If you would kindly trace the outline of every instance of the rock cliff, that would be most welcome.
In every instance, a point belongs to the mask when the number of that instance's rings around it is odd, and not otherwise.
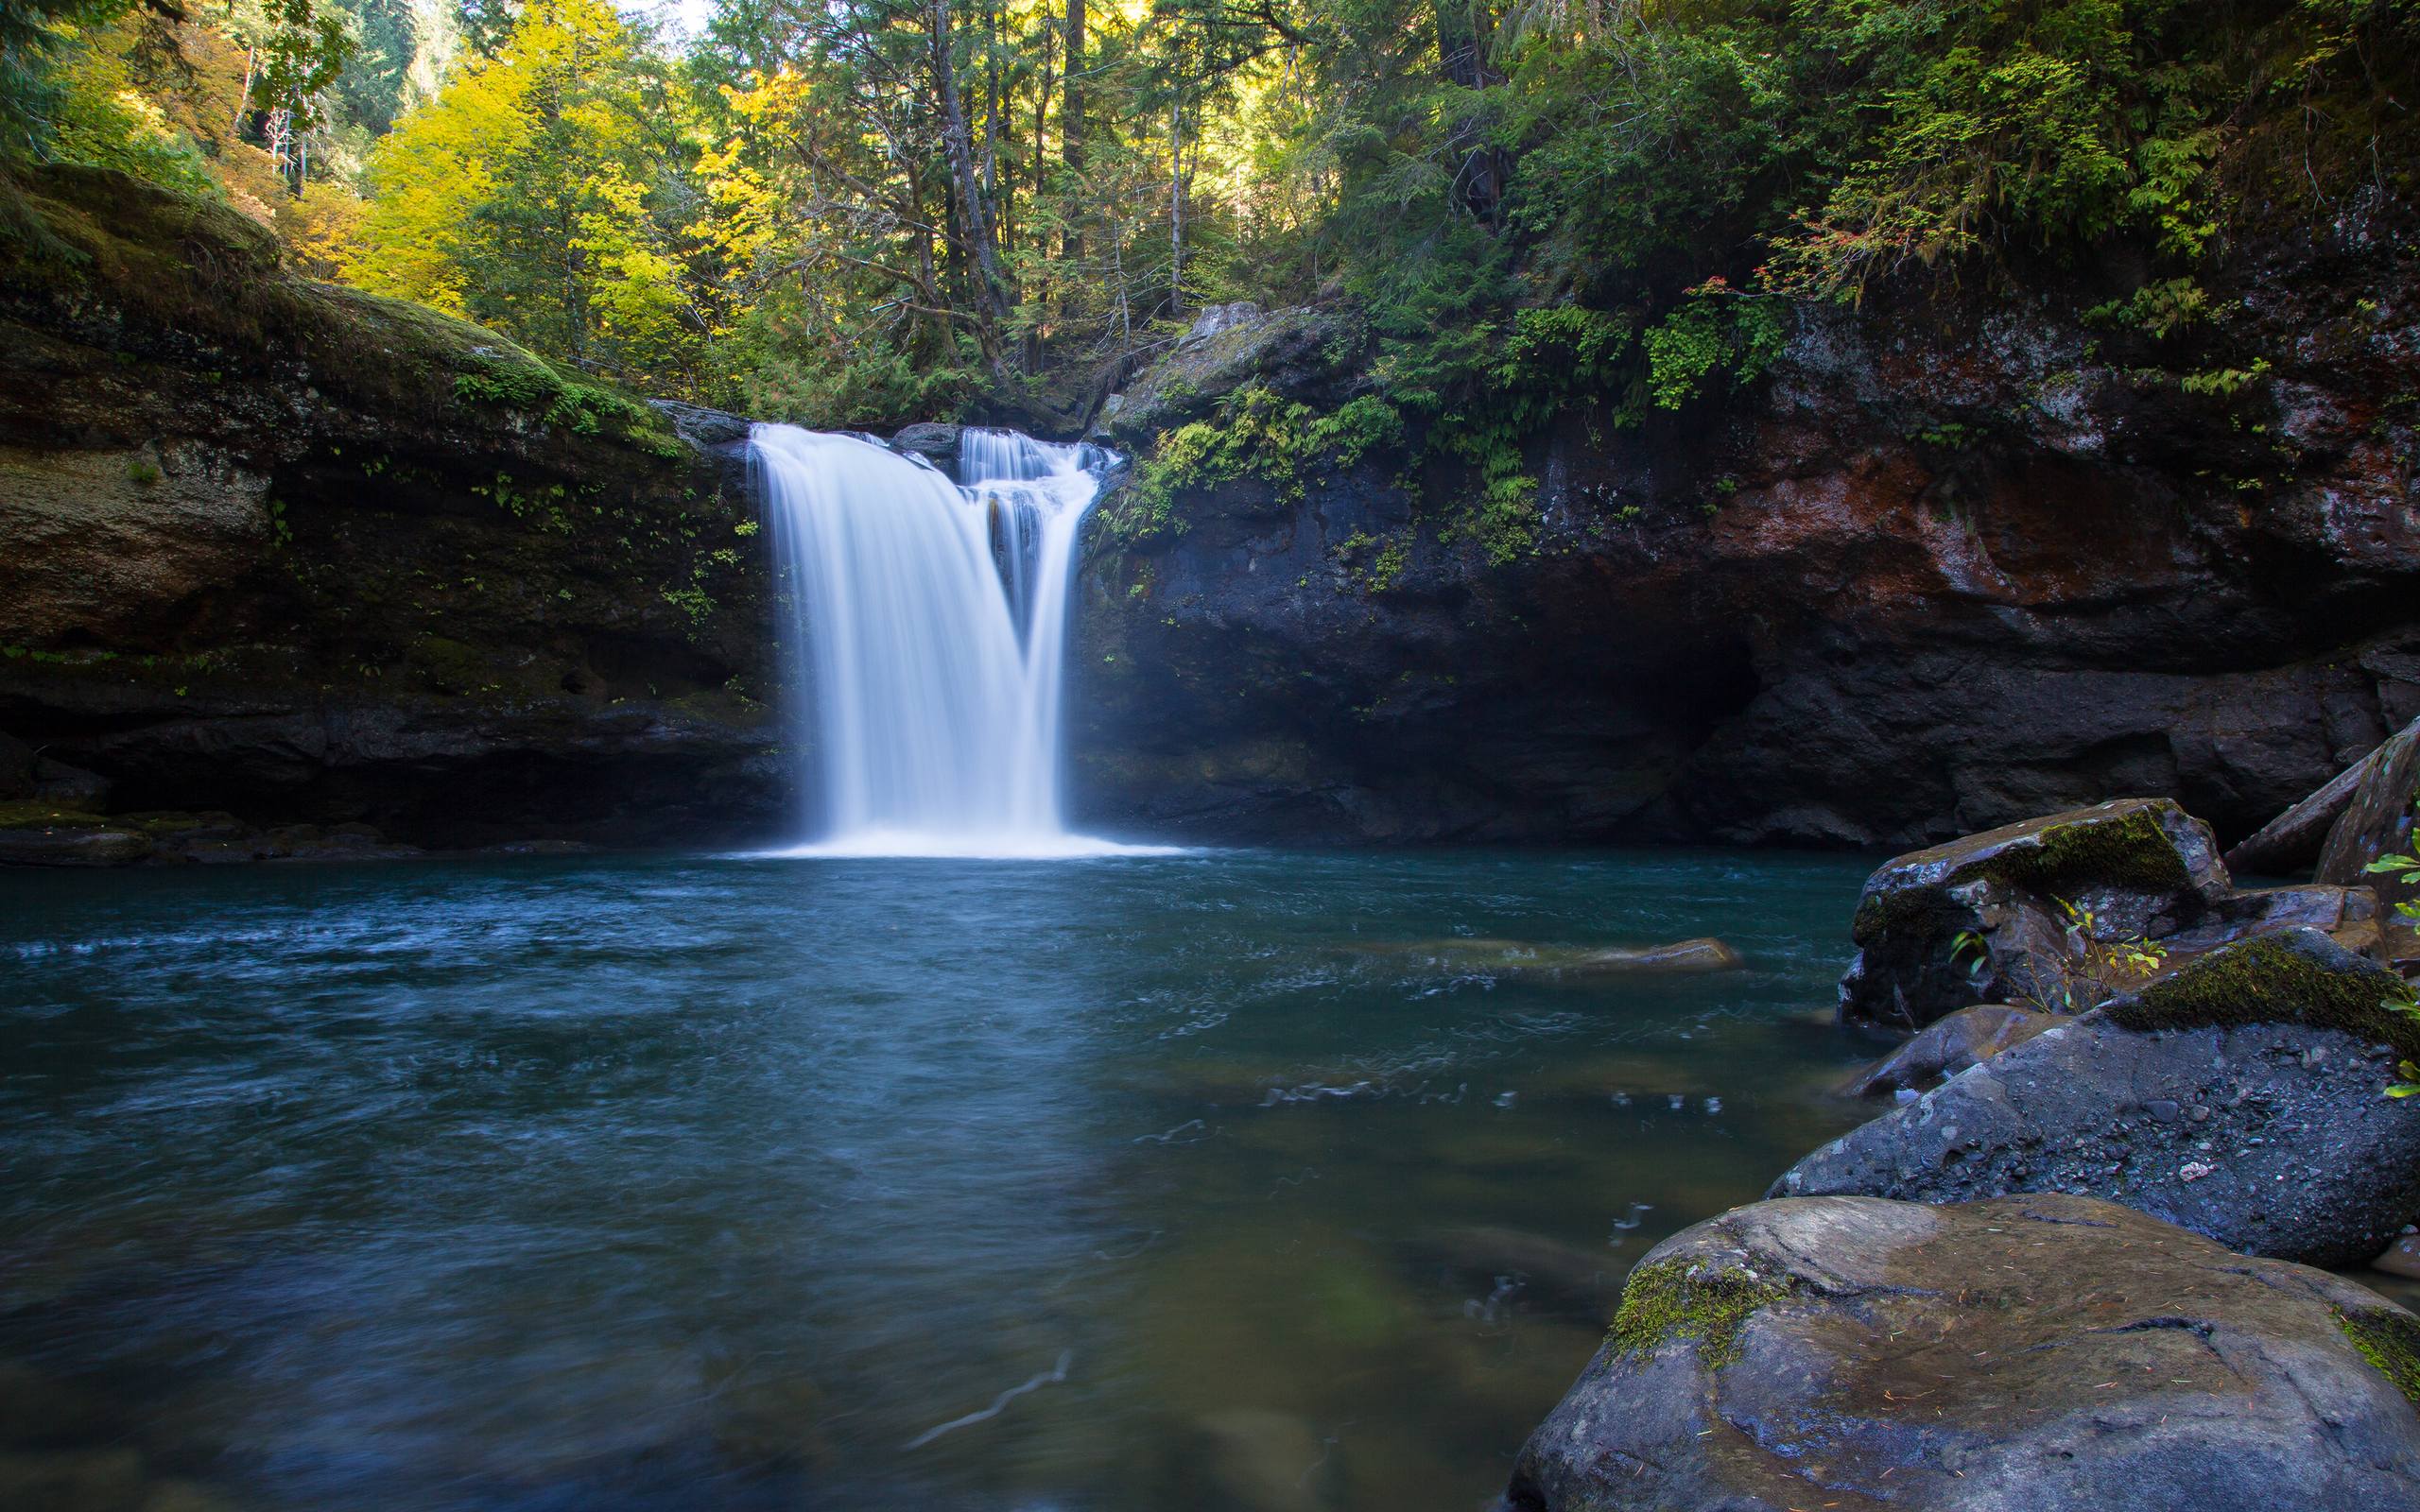
[[[1497,561],[1469,525],[1477,476],[1397,447],[1306,473],[1297,497],[1252,477],[1179,490],[1145,521],[1133,497],[1103,507],[1080,589],[1076,796],[1091,820],[1209,837],[1425,840],[1662,838],[1909,847],[2115,796],[2173,796],[2232,840],[2246,835],[2420,712],[2420,532],[2412,469],[2420,404],[2420,322],[2409,227],[2347,220],[2248,243],[2209,284],[2222,318],[2168,340],[2112,326],[2098,309],[2141,282],[2140,267],[2043,268],[2026,289],[1796,312],[1787,352],[1764,385],[1622,427],[1610,408],[1576,412],[1529,443],[1536,518],[1527,544]],[[1227,309],[1107,412],[1110,438],[1134,450],[1251,383],[1321,409],[1356,391],[1349,327],[1307,340],[1303,312],[1258,318]]]
[[[236,215],[98,170],[53,169],[33,180],[0,253],[0,733],[30,747],[78,808],[227,810],[251,822],[365,823],[415,844],[465,845],[548,836],[636,841],[744,833],[783,803],[786,782],[766,719],[769,658],[761,569],[734,422],[697,411],[656,412],[458,320],[292,276],[268,235]]]

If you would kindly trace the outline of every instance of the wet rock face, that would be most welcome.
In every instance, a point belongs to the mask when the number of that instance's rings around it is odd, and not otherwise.
[[[2173,978],[2011,1048],[1804,1159],[1772,1187],[1772,1197],[1856,1194],[1924,1202],[1958,1202],[2021,1193],[2065,1192],[2106,1198],[2170,1221],[2241,1252],[2329,1266],[2356,1263],[2378,1253],[2420,1209],[2420,1118],[2382,1093],[2420,1034],[2377,1008],[2394,976],[2305,930],[2246,942],[2201,959]]]
[[[690,405],[649,410],[539,369],[486,333],[424,310],[289,277],[251,224],[97,170],[43,170],[27,193],[89,256],[70,273],[0,272],[0,731],[39,753],[31,794],[90,812],[230,810],[251,826],[370,824],[399,841],[447,846],[560,836],[631,842],[757,834],[786,804],[788,781],[766,711],[777,678],[746,472],[744,421]],[[0,750],[0,799],[29,795]]]
[[[2420,1416],[2410,1397],[2420,1321],[2354,1284],[2304,1266],[2244,1258],[2143,1214],[2088,1198],[2042,1194],[1934,1209],[1862,1196],[1769,1201],[1739,1209],[1667,1240],[1634,1271],[1607,1344],[1522,1451],[1505,1502],[1518,1512],[1610,1512],[1666,1507],[1772,1512],[1824,1506],[1957,1509],[1961,1512],[2264,1512],[2283,1505],[2326,1512],[2410,1505],[2420,1476]]]
[[[2420,712],[2420,533],[2395,448],[2411,444],[2381,404],[2420,385],[2420,341],[2377,340],[2359,303],[2410,310],[2390,262],[2306,244],[2245,262],[2221,299],[2255,299],[2244,334],[2295,369],[2244,412],[2135,377],[2106,337],[2064,315],[2107,297],[2078,286],[2046,287],[2027,309],[1807,311],[1768,386],[1619,429],[1602,413],[1575,416],[1528,450],[1537,516],[1531,547],[1492,562],[1466,525],[1481,482],[1451,465],[1396,454],[1307,473],[1295,499],[1249,480],[1178,495],[1179,531],[1135,542],[1117,535],[1115,499],[1098,514],[1078,601],[1073,797],[1090,822],[1200,835],[1392,840],[1678,838],[1903,849],[2120,795],[2174,796],[2230,842],[2250,833]],[[1203,414],[1218,387],[1252,377],[1217,365],[1183,387],[1184,406],[1119,410],[1119,444],[1141,454],[1154,432]],[[2258,469],[2252,426],[2276,433],[2296,413],[2294,461],[2256,495],[2224,480]],[[1290,360],[1267,369],[1304,395],[1324,383]],[[2361,332],[2319,358],[2312,332]]]

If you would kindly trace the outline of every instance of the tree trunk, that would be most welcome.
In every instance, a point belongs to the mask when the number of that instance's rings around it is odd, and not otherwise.
[[[928,12],[934,77],[942,106],[945,145],[955,184],[958,215],[977,283],[977,333],[988,363],[1000,377],[999,330],[1006,315],[1005,285],[999,272],[989,211],[983,196],[969,123],[956,76],[947,0],[932,0]]]
[[[243,85],[237,99],[230,129],[231,135],[240,135],[244,119],[249,111],[251,92],[255,72],[258,53],[257,47],[248,48]]]
[[[1479,6],[1439,5],[1435,16],[1441,71],[1447,81],[1478,93],[1503,83],[1503,77],[1488,65],[1494,32],[1493,15]],[[1455,198],[1490,228],[1500,232],[1504,187],[1512,163],[1503,149],[1484,144],[1478,117],[1468,115],[1455,125],[1448,145],[1461,155],[1451,191]]]
[[[1063,84],[1060,129],[1063,140],[1063,161],[1071,178],[1079,181],[1076,202],[1080,207],[1086,203],[1080,186],[1085,164],[1085,129],[1082,76],[1085,66],[1086,25],[1086,0],[1065,0],[1064,79]],[[1072,215],[1063,236],[1064,257],[1072,262],[1083,256],[1083,238],[1080,221]]]
[[[1172,318],[1182,319],[1184,309],[1183,279],[1184,260],[1184,118],[1181,89],[1171,108],[1170,225],[1171,246],[1171,264],[1169,279],[1169,311]]]

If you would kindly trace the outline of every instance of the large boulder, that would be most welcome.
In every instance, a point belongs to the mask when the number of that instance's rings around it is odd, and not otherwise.
[[[2375,954],[2380,916],[2379,901],[2373,887],[2310,884],[2291,886],[2238,890],[2219,901],[2191,927],[2168,936],[2159,942],[2166,951],[2181,958],[2197,955],[2236,940],[2293,928],[2314,929],[2362,954]]]
[[[2318,882],[2350,885],[2367,880],[2366,868],[2383,855],[2405,850],[2411,838],[2415,798],[2420,798],[2420,720],[2415,720],[2379,747],[2360,767],[2361,774],[2346,805],[2329,830],[2317,868]]]
[[[2382,1096],[2400,1058],[2420,1054],[2420,1026],[2379,1006],[2401,979],[2308,929],[2242,940],[2197,960],[2169,977],[2002,1053],[1806,1157],[1773,1185],[1769,1196],[1858,1194],[1928,1202],[1957,1202],[2020,1193],[2061,1192],[2109,1198],[2194,1230],[2243,1253],[2337,1266],[2365,1260],[2380,1251],[2420,1210],[2420,1110]]]
[[[665,417],[680,438],[704,453],[747,442],[752,424],[747,418],[699,405],[669,400],[650,400],[649,405]]]
[[[1909,1507],[1934,1512],[2358,1512],[2414,1506],[2420,1469],[2420,1320],[2348,1281],[2304,1266],[2245,1259],[2147,1216],[2092,1199],[2041,1194],[1938,1209],[1857,1196],[1765,1202],[1736,1210],[1660,1244],[1632,1275],[1607,1342],[1520,1453],[1506,1500],[1519,1512],[1783,1512],[1787,1509]]]
[[[1874,873],[1865,885],[1852,929],[1860,953],[1841,985],[1841,1021],[1914,1029],[1976,1002],[2006,1001],[2064,1007],[2093,1007],[2111,984],[2098,977],[2069,907],[2091,916],[2091,934],[2102,939],[2164,936],[2197,921],[2232,890],[2210,828],[2166,799],[2130,799],[2011,825],[1897,857]]]

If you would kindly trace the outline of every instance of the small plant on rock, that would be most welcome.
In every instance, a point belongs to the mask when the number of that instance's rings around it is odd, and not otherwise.
[[[2014,994],[2017,1001],[2043,1012],[2076,1014],[2105,1005],[2126,988],[2157,974],[2167,964],[2166,947],[2137,933],[2106,934],[2100,920],[2088,907],[2053,897],[2064,917],[2065,950],[2055,957],[2031,962],[2031,989]],[[1970,980],[1979,979],[1992,962],[1988,943],[1980,933],[1968,929],[1952,937],[1951,964],[1962,967]]]
[[[2400,878],[2403,887],[2420,886],[2420,820],[2416,820],[2403,852],[2380,857],[2364,868],[2368,873]],[[2408,980],[2380,1001],[2380,1006],[2390,1011],[2420,1020],[2420,996]],[[2387,1097],[2402,1099],[2420,1095],[2420,1066],[2406,1058],[2397,1065],[2398,1079],[2385,1088]],[[2420,902],[2405,897],[2393,903],[2395,916],[2420,926]],[[2420,815],[2420,802],[2415,802],[2415,815]]]
[[[2383,856],[2365,867],[2366,873],[2398,876],[2406,888],[2420,885],[2420,802],[2415,802],[2415,822],[2410,835],[2406,852]],[[2420,925],[2420,902],[2407,898],[2395,901],[2393,907],[2398,917]]]

